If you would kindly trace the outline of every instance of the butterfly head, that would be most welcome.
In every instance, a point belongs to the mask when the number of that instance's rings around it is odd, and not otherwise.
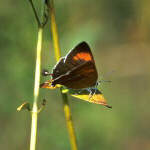
[[[42,72],[42,76],[53,76],[53,74],[49,73],[50,72],[46,69],[43,69]]]

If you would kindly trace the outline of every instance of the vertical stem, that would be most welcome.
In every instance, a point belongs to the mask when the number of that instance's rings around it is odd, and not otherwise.
[[[72,148],[72,150],[77,150],[77,144],[74,128],[72,118],[70,109],[68,101],[67,94],[65,94],[61,92],[63,100],[63,104],[65,115],[67,126],[69,134],[70,141]]]
[[[53,0],[50,0],[50,11],[51,25],[52,34],[53,38],[53,42],[55,54],[56,61],[60,61],[59,60],[61,56],[60,48],[59,43],[58,34],[56,22],[55,17],[55,13]]]
[[[34,150],[36,149],[36,145],[37,129],[37,125],[38,109],[37,104],[39,93],[40,78],[40,74],[41,60],[41,56],[42,42],[42,38],[43,28],[39,27],[38,29],[38,33],[37,48],[36,64],[35,77],[34,92],[34,99],[32,111],[32,115],[31,130],[30,148],[30,150]]]
[[[73,125],[73,121],[72,120],[70,107],[68,101],[67,94],[63,93],[62,94],[62,89],[61,92],[61,93],[63,101],[63,105],[66,121],[67,126],[69,134],[70,143],[71,143],[72,150],[77,150],[77,143],[74,129]],[[58,61],[59,60],[61,55],[60,53],[60,49],[58,37],[57,27],[55,17],[54,5],[53,0],[50,0],[50,3],[48,3],[48,7],[50,8],[50,12],[51,24],[51,28],[52,32],[53,42],[55,53],[56,61]]]

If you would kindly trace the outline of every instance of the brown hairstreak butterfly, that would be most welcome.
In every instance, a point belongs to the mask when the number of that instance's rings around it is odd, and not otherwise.
[[[82,42],[79,44],[74,48],[64,57],[62,57],[54,67],[51,74],[49,75],[52,75],[52,84],[50,85],[54,86],[58,84],[66,86],[67,88],[76,89],[82,89],[91,87],[95,86],[97,82],[98,74],[96,68],[94,59],[91,51],[89,46],[86,42]]]
[[[40,87],[43,88],[54,89],[60,87],[60,85],[64,85],[67,89],[71,96],[84,100],[89,102],[103,105],[109,108],[111,108],[111,106],[109,106],[104,98],[102,93],[96,88],[95,87],[97,84],[98,74],[96,68],[94,59],[91,51],[89,46],[86,42],[82,42],[79,44],[74,48],[64,57],[62,57],[54,67],[51,74],[48,71],[44,70],[43,75],[48,76],[46,75],[51,75],[52,77],[53,78],[41,84]]]

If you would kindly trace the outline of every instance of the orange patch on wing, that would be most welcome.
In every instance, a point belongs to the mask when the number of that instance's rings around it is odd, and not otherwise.
[[[91,53],[80,52],[82,53],[76,53],[78,54],[74,56],[73,59],[76,60],[82,59],[86,61],[88,61],[92,60],[92,58],[90,54]]]

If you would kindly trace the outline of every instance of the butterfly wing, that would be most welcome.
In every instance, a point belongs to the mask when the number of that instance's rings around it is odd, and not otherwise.
[[[85,62],[85,63],[81,65],[76,67],[69,71],[65,74],[60,76],[54,80],[52,84],[54,85],[59,84],[64,85],[69,88],[76,89],[80,89],[94,86],[95,85],[97,80],[97,76],[93,75],[93,72],[96,71],[92,68],[94,68],[93,64],[89,62]]]
[[[75,48],[68,53],[64,59],[63,57],[63,64],[62,62],[58,63],[54,69],[53,70],[54,78],[53,78],[54,80],[52,84],[54,85],[59,84],[64,85],[69,88],[76,89],[78,89],[90,87],[95,85],[97,80],[98,76],[96,68],[94,59],[92,54],[90,48],[86,42],[81,42],[83,43],[78,44]],[[55,75],[56,71],[56,70],[63,74],[59,74]],[[63,70],[65,71],[61,71],[61,69]],[[65,67],[65,69],[62,68]]]
[[[71,95],[72,96],[80,99],[83,100],[87,101],[91,103],[94,103],[103,105],[109,108],[113,108],[112,107],[108,105],[106,100],[101,92],[102,91],[100,91],[96,88],[97,89],[93,88],[90,88],[90,91],[89,90],[89,89],[75,90],[69,90],[69,92]],[[90,93],[92,92],[93,93],[95,93],[91,95]]]
[[[76,46],[76,47],[71,50],[70,51],[66,56],[64,61],[65,63],[66,64],[72,68],[76,66],[80,65],[88,61],[90,61],[95,64],[95,62],[91,51],[89,46],[86,42],[82,42],[80,43]]]

